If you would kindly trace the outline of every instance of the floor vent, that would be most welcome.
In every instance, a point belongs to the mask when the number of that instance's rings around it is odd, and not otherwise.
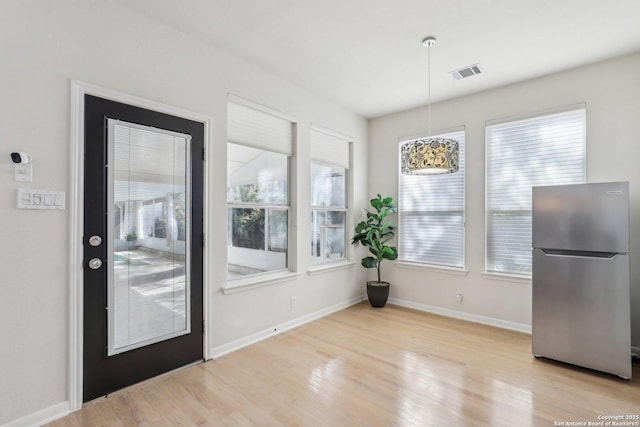
[[[455,80],[458,80],[474,76],[481,73],[481,71],[478,64],[474,64],[466,67],[449,72]]]

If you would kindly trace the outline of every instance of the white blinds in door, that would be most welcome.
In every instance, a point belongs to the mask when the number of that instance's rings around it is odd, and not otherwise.
[[[401,261],[459,268],[464,268],[464,227],[465,205],[465,131],[461,130],[432,136],[439,138],[451,138],[459,141],[459,172],[451,174],[433,175],[411,175],[399,174],[399,228],[399,257]]]
[[[571,110],[520,120],[486,125],[486,225],[487,229],[486,244],[486,271],[523,275],[531,275],[531,192],[533,186],[584,183],[586,176],[586,137],[586,111],[583,104]]]

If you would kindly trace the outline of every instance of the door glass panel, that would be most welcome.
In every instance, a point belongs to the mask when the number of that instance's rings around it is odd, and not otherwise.
[[[108,294],[108,356],[113,355],[178,336],[190,333],[189,251],[190,243],[190,170],[190,136],[116,120],[108,119],[108,234],[107,238]]]

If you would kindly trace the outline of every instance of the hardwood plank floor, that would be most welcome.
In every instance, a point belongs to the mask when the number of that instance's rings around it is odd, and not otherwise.
[[[54,426],[204,425],[235,426],[552,426],[568,422],[600,422],[602,416],[640,416],[640,363],[633,363],[634,379],[626,381],[613,376],[543,359],[535,359],[531,353],[531,337],[524,334],[466,322],[390,305],[382,309],[374,309],[362,303],[217,359],[203,363],[133,386],[87,404],[81,410],[50,424]],[[617,425],[640,425],[640,419],[623,420],[637,423]]]

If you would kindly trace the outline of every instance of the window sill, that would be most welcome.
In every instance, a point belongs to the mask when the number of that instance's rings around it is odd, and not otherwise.
[[[529,284],[533,283],[531,277],[509,274],[505,273],[489,272],[481,272],[482,277],[491,279],[512,282],[514,283]]]
[[[285,271],[287,272],[280,272],[264,275],[235,279],[227,281],[226,285],[222,286],[222,292],[226,295],[250,290],[262,287],[276,284],[297,279],[299,275],[297,272]]]
[[[310,267],[307,273],[311,276],[331,272],[336,270],[345,269],[355,265],[355,262],[343,260],[338,262],[330,263],[318,264]]]
[[[468,270],[461,268],[448,267],[444,266],[439,266],[428,264],[424,264],[398,261],[394,263],[397,267],[402,268],[418,270],[423,270],[430,271],[447,274],[462,276],[468,276]]]

